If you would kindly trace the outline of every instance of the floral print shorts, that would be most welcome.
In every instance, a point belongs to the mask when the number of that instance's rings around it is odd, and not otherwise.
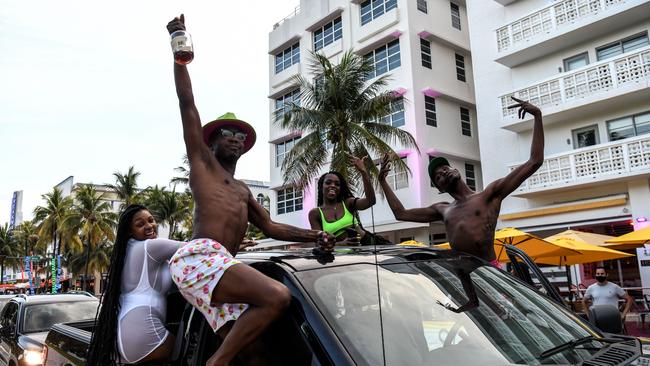
[[[170,260],[170,271],[173,279],[184,298],[203,314],[215,332],[228,321],[235,320],[248,308],[248,304],[233,304],[225,303],[214,306],[210,305],[212,293],[221,277],[230,266],[240,263],[230,254],[226,248],[216,241],[211,239],[194,239],[179,249]]]

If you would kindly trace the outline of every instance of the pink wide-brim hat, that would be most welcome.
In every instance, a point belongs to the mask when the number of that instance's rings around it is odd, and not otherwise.
[[[250,124],[246,122],[236,118],[235,114],[230,112],[229,111],[215,120],[206,124],[202,128],[203,136],[203,140],[206,145],[210,146],[210,137],[215,130],[225,127],[233,127],[247,134],[246,140],[244,142],[244,146],[242,154],[247,152],[254,146],[256,139],[256,132]]]

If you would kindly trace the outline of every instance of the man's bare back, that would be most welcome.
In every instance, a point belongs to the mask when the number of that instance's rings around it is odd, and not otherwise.
[[[442,192],[449,193],[454,199],[453,203],[441,202],[423,208],[405,209],[386,181],[386,177],[390,169],[389,156],[384,156],[379,175],[380,182],[392,211],[397,219],[402,221],[431,222],[443,220],[448,239],[453,249],[469,253],[491,262],[496,259],[494,247],[494,234],[502,201],[541,166],[544,158],[543,154],[544,142],[542,119],[540,110],[532,104],[513,98],[517,103],[509,108],[519,108],[519,115],[522,119],[526,112],[532,114],[535,118],[530,157],[528,161],[515,169],[507,176],[491,183],[481,192],[472,191],[461,178],[459,171],[451,167],[445,158],[436,157],[429,163],[429,175],[434,185]]]

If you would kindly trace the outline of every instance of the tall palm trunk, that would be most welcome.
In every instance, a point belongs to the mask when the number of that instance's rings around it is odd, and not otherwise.
[[[89,265],[90,245],[90,240],[88,239],[87,241],[86,250],[85,266],[84,283],[83,290],[87,292],[88,280],[88,269]],[[95,282],[97,282],[96,279]]]

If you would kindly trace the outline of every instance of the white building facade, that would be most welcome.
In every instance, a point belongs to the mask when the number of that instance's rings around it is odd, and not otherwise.
[[[420,207],[451,198],[431,186],[426,167],[430,156],[445,156],[469,183],[477,189],[482,189],[482,177],[477,135],[478,127],[475,109],[472,62],[470,51],[465,1],[433,0],[374,0],[370,1],[316,0],[301,0],[300,5],[292,15],[277,23],[269,36],[269,112],[270,118],[271,214],[274,220],[308,228],[307,212],[316,205],[314,186],[302,193],[283,185],[281,167],[284,156],[301,136],[310,131],[287,131],[280,128],[271,117],[287,103],[298,97],[298,90],[292,89],[292,77],[298,75],[311,79],[308,69],[311,51],[322,52],[335,63],[345,51],[351,49],[357,54],[373,58],[376,76],[389,74],[390,78],[387,89],[403,95],[402,106],[392,113],[390,123],[409,132],[415,137],[421,153],[396,147],[398,154],[404,158],[412,172],[412,176],[396,175],[388,177],[405,207]],[[396,221],[387,204],[377,191],[378,201],[374,208],[361,213],[361,220],[369,231],[374,221],[375,231],[396,242],[412,239],[427,243],[445,241],[444,228],[441,224],[421,224]]]
[[[514,167],[528,159],[532,135],[532,118],[518,119],[515,110],[507,110],[512,95],[539,105],[543,113],[545,136],[545,160],[542,167],[502,204],[499,227],[511,226],[542,234],[560,231],[569,228],[615,235],[646,225],[650,214],[650,48],[648,40],[650,25],[650,0],[469,0],[467,5],[474,64],[474,74],[483,174],[486,184],[505,175]]]

